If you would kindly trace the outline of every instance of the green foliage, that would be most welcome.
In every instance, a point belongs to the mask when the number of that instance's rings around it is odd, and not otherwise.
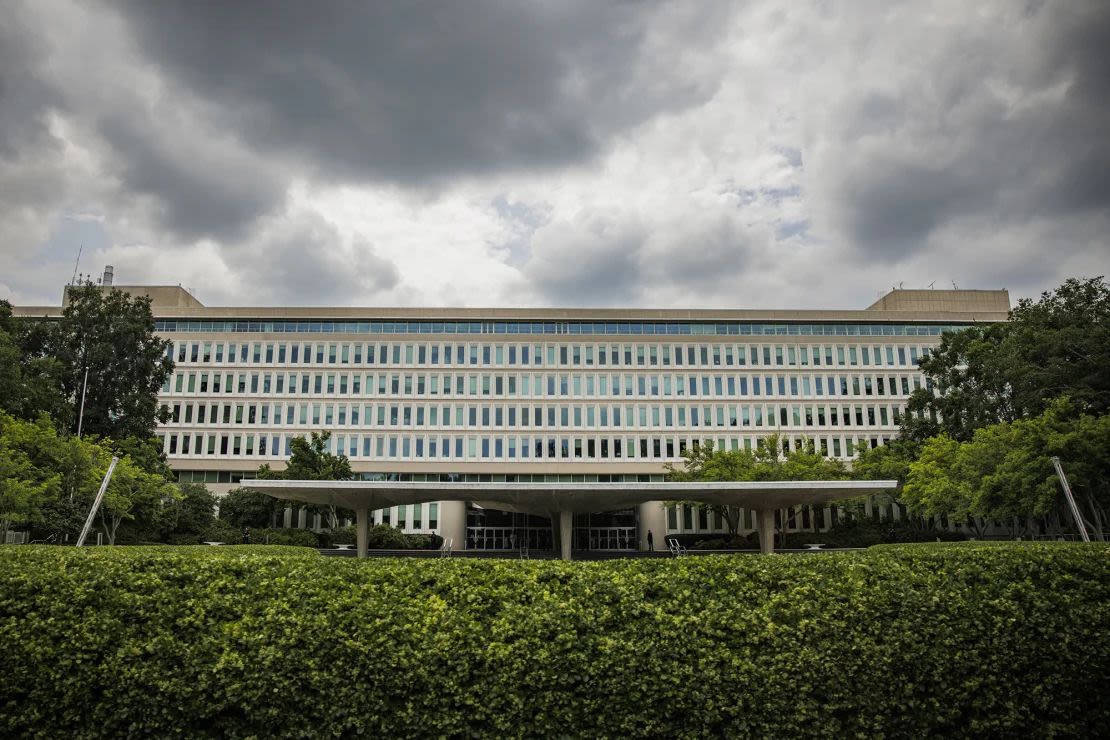
[[[1104,546],[1046,545],[991,547],[976,545],[890,547],[849,554],[720,557],[596,562],[320,558],[306,549],[254,548],[0,548],[0,632],[6,652],[0,731],[4,736],[153,737],[815,737],[1090,737],[1110,723],[1110,550]]]
[[[1067,395],[1072,401],[1076,411],[1094,415],[1110,413],[1110,323],[1110,287],[1102,277],[1085,280],[1069,279],[1054,291],[1044,292],[1038,301],[1023,298],[1010,314],[1010,333],[1003,348],[1005,361],[1010,369],[1007,377],[1013,388],[1014,405],[1024,416],[1033,416],[1047,410],[1051,399]]]
[[[331,435],[330,431],[317,432],[313,431],[309,438],[297,437],[290,442],[291,455],[283,471],[275,471],[266,463],[259,468],[256,478],[263,479],[308,480],[350,480],[353,476],[348,457],[344,455],[333,455],[327,448]],[[333,506],[304,505],[309,511],[323,514],[330,529],[338,527],[342,518],[352,518],[353,513],[348,510]]]
[[[279,510],[281,502],[268,495],[247,489],[235,488],[230,491],[219,499],[219,518],[225,520],[232,526],[238,528],[248,527],[253,529],[270,527],[273,522],[275,512]]]
[[[878,521],[867,516],[841,520],[825,531],[817,533],[809,532],[787,532],[782,548],[803,549],[810,543],[819,542],[831,548],[864,548],[884,543],[946,542],[967,540],[968,536],[965,532],[934,528],[924,521],[888,520]],[[692,535],[677,535],[678,539],[691,549],[700,550],[759,550],[758,533],[753,532],[746,536],[732,539],[720,538],[708,538]]]
[[[242,529],[233,526],[227,522],[221,519],[214,519],[200,534],[196,540],[191,540],[191,543],[202,542],[242,543]]]
[[[919,364],[939,392],[924,388],[913,393],[907,406],[910,413],[903,417],[902,437],[918,443],[942,433],[962,443],[970,440],[978,428],[1038,415],[1046,411],[1053,399],[1063,396],[1072,398],[1075,412],[1096,415],[1110,412],[1110,315],[1110,288],[1101,277],[1083,281],[1070,279],[1054,291],[1045,292],[1037,302],[1025,298],[1011,311],[1009,323],[945,333],[938,348]]]
[[[1101,538],[1106,529],[1106,512],[1110,504],[1110,415],[1073,417],[1068,401],[1055,402],[1040,416],[985,427],[976,431],[970,441],[960,442],[943,434],[925,441],[917,460],[911,464],[902,497],[913,512],[928,516],[944,513],[963,519],[970,517],[993,519],[1041,517],[1063,510],[1063,497],[1050,457],[1060,457],[1088,524]]]
[[[51,443],[56,436],[54,428],[45,416],[35,423],[26,423],[0,412],[0,542],[4,542],[4,537],[12,522],[29,522],[39,518],[41,505],[52,495],[56,495],[60,482],[60,475],[52,469],[40,467],[37,463],[43,446]]]
[[[121,457],[117,463],[98,512],[98,516],[109,545],[115,544],[118,527],[123,520],[134,520],[142,513],[147,520],[153,519],[160,508],[181,497],[179,489],[160,475],[148,473],[127,457]],[[109,466],[105,462],[103,470],[97,469],[98,477],[102,478]]]
[[[251,543],[293,546],[315,548],[320,546],[319,536],[314,531],[303,529],[279,528],[277,529],[267,529],[249,530]],[[241,541],[241,537],[237,541]]]
[[[386,524],[379,524],[368,528],[368,547],[372,550],[404,550],[437,549],[443,543],[442,536],[431,534],[410,534]],[[339,544],[356,544],[356,526],[352,525],[324,531],[320,535],[320,547],[333,547]]]
[[[842,461],[826,458],[816,451],[812,440],[804,439],[792,450],[782,450],[784,440],[776,433],[759,443],[757,450],[717,450],[711,440],[693,444],[682,453],[683,461],[679,466],[667,462],[664,467],[669,480],[683,482],[699,481],[714,482],[744,481],[815,480],[832,480],[848,478],[848,473]],[[682,502],[718,514],[726,523],[730,539],[735,538],[740,524],[741,508],[736,506],[711,504],[699,502]]]
[[[852,461],[852,478],[860,480],[897,480],[903,484],[909,473],[910,463],[915,459],[918,452],[918,446],[909,441],[901,439],[893,439],[883,445],[862,449],[856,459]]]
[[[89,369],[83,426],[83,433],[116,439],[153,437],[156,422],[167,418],[158,405],[157,394],[173,369],[173,362],[165,355],[169,342],[156,336],[149,298],[129,295],[117,290],[105,291],[96,286],[79,286],[68,289],[68,303],[60,320],[54,324],[46,351],[60,362],[63,368],[62,389],[64,397],[79,399],[84,385],[84,372]]]
[[[0,300],[0,410],[23,420],[34,421],[41,414],[48,414],[65,427],[72,415],[72,406],[61,391],[63,365],[43,351],[48,329],[45,323],[13,318],[10,303]]]
[[[334,455],[326,449],[331,436],[331,431],[311,432],[310,438],[296,437],[290,442],[291,454],[281,477],[290,480],[349,480],[352,476],[349,460],[345,455]]]
[[[215,522],[216,495],[209,491],[203,483],[187,483],[179,486],[180,497],[175,497],[164,503],[158,518],[158,526],[160,537],[163,541],[194,543],[201,541],[201,537]]]

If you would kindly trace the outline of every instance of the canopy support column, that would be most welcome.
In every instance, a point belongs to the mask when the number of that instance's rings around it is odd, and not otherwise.
[[[558,513],[559,523],[560,549],[561,560],[572,560],[573,515],[573,512],[567,511],[561,511]]]
[[[774,509],[761,509],[756,511],[761,554],[767,555],[772,554],[774,547]]]
[[[356,509],[356,532],[357,554],[357,558],[366,558],[368,554],[369,516],[369,510],[366,506]]]

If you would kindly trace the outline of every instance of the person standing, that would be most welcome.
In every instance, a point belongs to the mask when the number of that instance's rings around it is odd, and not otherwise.
[[[654,551],[653,534],[651,530],[648,530],[646,539],[647,541],[647,547],[648,551]]]

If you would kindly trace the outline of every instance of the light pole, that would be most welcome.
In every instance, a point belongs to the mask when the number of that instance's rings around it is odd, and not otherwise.
[[[79,440],[82,436],[83,416],[87,387],[88,371],[88,367],[86,362],[84,372],[84,377],[81,398],[78,423],[77,436]]]
[[[1061,484],[1071,511],[1083,541],[1089,543],[1090,539],[1085,525],[1061,465],[1058,457],[1052,456],[1051,460]]]

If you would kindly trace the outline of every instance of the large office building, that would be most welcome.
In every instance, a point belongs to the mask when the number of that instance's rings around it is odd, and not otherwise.
[[[203,482],[223,493],[266,463],[280,469],[295,437],[328,430],[332,452],[347,455],[357,476],[367,480],[498,482],[637,482],[662,480],[665,462],[680,462],[682,451],[706,439],[723,449],[751,449],[774,433],[792,447],[810,439],[824,455],[849,461],[864,447],[880,445],[895,436],[910,393],[925,383],[917,362],[937,344],[943,331],[1005,320],[1010,303],[1006,291],[894,290],[863,310],[772,310],[207,307],[181,287],[115,286],[122,291],[151,296],[158,334],[169,340],[175,371],[160,394],[172,417],[158,432],[170,465],[182,481]],[[452,537],[457,548],[550,547],[551,528],[545,520],[453,500],[392,507],[372,513],[375,522]],[[641,546],[649,528],[659,548],[667,535],[723,533],[723,523],[703,509],[655,502],[627,510],[577,514],[573,525],[576,548],[622,550]],[[798,529],[830,526],[832,511],[784,511],[781,525]],[[319,526],[314,518],[292,511],[286,518],[290,526]],[[24,307],[22,315],[57,316],[59,307]],[[898,506],[883,502],[882,516],[899,517]],[[755,518],[746,515],[742,529],[752,531]]]

